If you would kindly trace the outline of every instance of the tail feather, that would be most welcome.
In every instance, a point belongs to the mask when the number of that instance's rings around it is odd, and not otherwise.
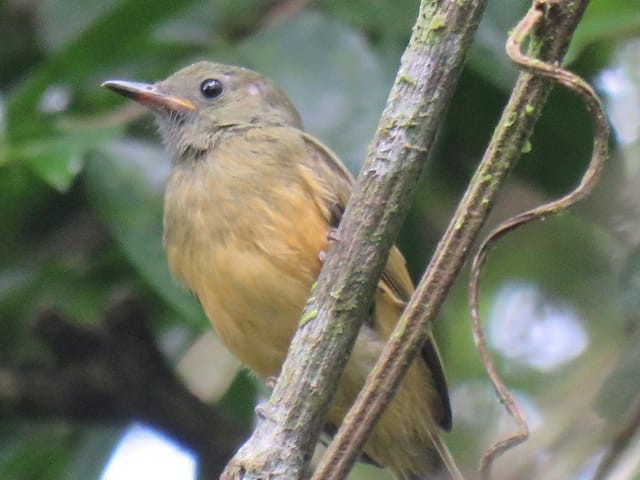
[[[454,459],[445,443],[443,441],[441,435],[434,431],[431,435],[432,442],[440,457],[443,463],[444,467],[448,472],[451,480],[464,480],[464,478],[457,466]]]
[[[445,443],[437,432],[430,432],[430,436],[434,447],[438,454],[441,464],[434,467],[432,464],[427,471],[418,473],[412,472],[408,473],[404,472],[396,472],[396,476],[397,480],[465,480],[457,466],[454,459]]]

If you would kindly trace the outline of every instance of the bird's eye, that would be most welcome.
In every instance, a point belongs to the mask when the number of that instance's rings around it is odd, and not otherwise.
[[[200,86],[200,90],[203,96],[208,99],[214,99],[220,96],[223,92],[223,88],[222,84],[219,80],[211,78],[213,79],[207,79],[202,82]]]

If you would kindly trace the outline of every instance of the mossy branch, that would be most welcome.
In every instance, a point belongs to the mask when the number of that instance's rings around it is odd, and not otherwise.
[[[353,463],[364,441],[395,390],[415,353],[423,343],[454,279],[457,275],[494,202],[500,187],[520,157],[552,87],[550,80],[525,71],[520,75],[490,143],[422,279],[390,338],[381,357],[336,436],[314,478],[341,478],[332,472],[341,471]],[[549,63],[560,62],[567,50],[571,36],[588,4],[588,0],[565,2],[551,0],[534,2],[534,7],[542,16],[532,37],[529,50]]]
[[[527,223],[545,218],[562,212],[588,196],[596,185],[608,156],[608,150],[610,131],[604,110],[596,93],[588,83],[576,75],[558,66],[555,59],[544,60],[525,55],[521,51],[522,44],[528,36],[533,35],[530,50],[532,54],[543,56],[544,37],[540,37],[540,29],[544,27],[544,20],[573,11],[572,25],[576,25],[584,9],[576,10],[582,6],[574,4],[564,6],[564,13],[557,1],[547,1],[537,0],[509,37],[507,51],[512,60],[523,69],[540,76],[548,78],[576,92],[584,101],[592,117],[594,138],[591,160],[581,180],[576,188],[558,199],[526,211],[507,219],[491,231],[479,248],[472,264],[469,296],[474,336],[478,349],[490,379],[500,399],[515,422],[518,428],[516,433],[497,442],[485,452],[481,465],[481,474],[483,479],[488,479],[493,461],[507,450],[525,441],[528,437],[529,432],[527,424],[511,395],[497,373],[488,351],[479,315],[479,299],[480,275],[489,251],[502,236]],[[546,29],[546,33],[549,37],[553,32]]]
[[[302,318],[307,320],[297,331],[270,400],[259,408],[258,424],[252,436],[228,465],[223,479],[297,479],[306,476],[309,461],[324,424],[326,411],[361,324],[367,313],[390,248],[411,204],[418,180],[433,146],[435,135],[461,72],[465,52],[471,42],[487,0],[422,0],[416,23],[372,145],[341,223],[338,238],[327,257]]]
[[[345,362],[371,298],[397,230],[405,216],[426,156],[430,152],[438,121],[443,113],[460,68],[462,56],[486,2],[442,2],[438,5],[424,1],[368,158],[364,166],[341,226],[339,237],[350,241],[339,241],[331,251],[303,318],[314,317],[297,332],[271,400],[260,410],[264,415],[252,437],[228,467],[225,478],[260,478],[268,473],[270,478],[303,478],[337,379]],[[470,248],[491,209],[499,189],[521,155],[552,87],[551,81],[526,71],[520,75],[500,122],[477,170],[411,301],[390,338],[380,359],[313,477],[341,480],[352,466],[374,424],[394,392],[415,353],[423,343],[451,285],[467,257]],[[529,49],[532,55],[552,65],[561,61],[588,1],[536,0],[533,7],[541,14],[531,38]]]

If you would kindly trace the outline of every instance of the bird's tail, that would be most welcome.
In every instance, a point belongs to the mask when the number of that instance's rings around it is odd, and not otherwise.
[[[434,466],[432,462],[427,471],[418,473],[396,473],[397,480],[465,480],[448,448],[442,439],[438,432],[430,432],[432,443],[439,456],[439,464]]]
[[[449,478],[452,480],[464,480],[464,478],[457,466],[454,459],[445,443],[444,442],[438,432],[433,432],[431,435],[433,444],[439,455],[444,467],[445,475],[443,478]],[[427,480],[423,478],[422,480]]]

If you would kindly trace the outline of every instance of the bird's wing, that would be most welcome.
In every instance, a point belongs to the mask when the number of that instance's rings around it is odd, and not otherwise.
[[[337,228],[349,198],[354,181],[353,177],[334,153],[314,137],[302,131],[304,141],[309,145],[310,153],[301,166],[301,174],[310,187],[314,200],[322,212],[331,228]],[[415,289],[406,268],[405,260],[395,245],[391,250],[378,287],[386,300],[398,307],[398,316],[392,318],[377,316],[376,322],[393,322],[388,325],[376,325],[376,330],[388,337],[406,303]],[[439,402],[436,408],[438,424],[447,431],[451,429],[452,423],[451,409],[446,380],[440,356],[434,339],[430,333],[420,353],[431,373],[432,380]]]

